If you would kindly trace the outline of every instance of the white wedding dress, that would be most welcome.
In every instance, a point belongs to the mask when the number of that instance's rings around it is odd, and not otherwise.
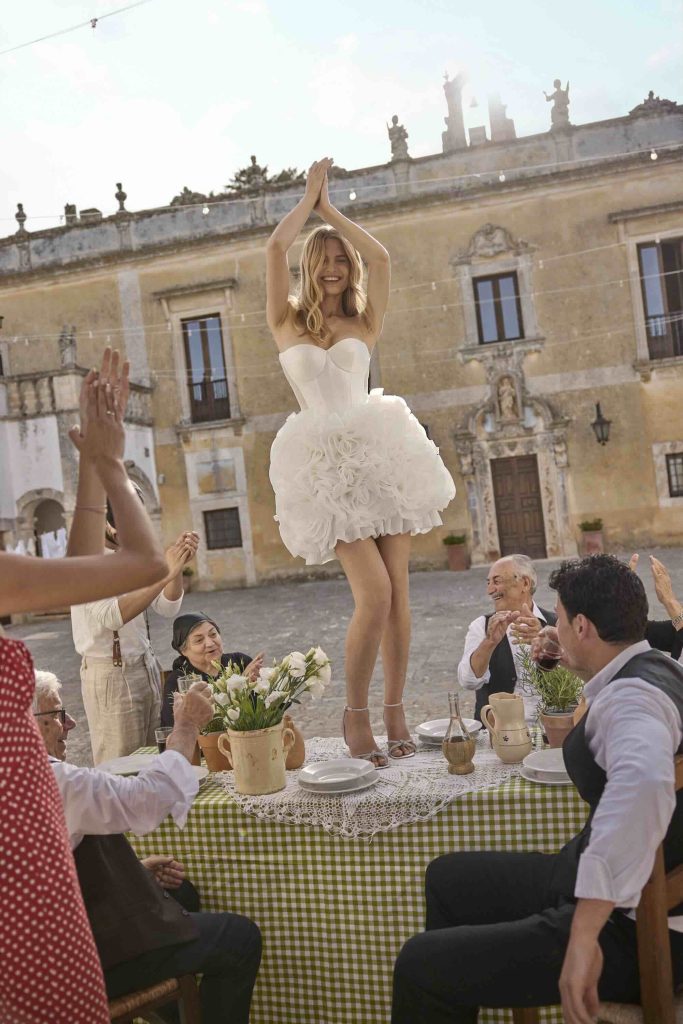
[[[270,478],[276,497],[276,515],[282,539],[291,554],[304,558],[307,564],[322,564],[335,558],[335,543],[391,534],[424,533],[443,522],[439,514],[455,496],[455,484],[439,456],[439,451],[400,396],[384,396],[380,388],[368,393],[370,353],[365,342],[349,336],[326,350],[309,343],[297,344],[280,354],[280,362],[302,410],[289,417],[276,436],[271,449]]]

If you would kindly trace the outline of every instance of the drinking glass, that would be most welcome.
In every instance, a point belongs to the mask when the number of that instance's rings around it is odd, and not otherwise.
[[[535,650],[534,659],[539,669],[545,671],[549,671],[555,668],[565,653],[558,641],[543,628],[539,633],[537,639],[540,646]]]
[[[191,673],[189,674],[179,675],[177,681],[177,689],[179,693],[186,693],[193,684],[202,678],[197,674]]]
[[[168,737],[172,731],[172,727],[160,727],[155,729],[155,738],[159,753],[163,753],[166,749],[166,743]]]

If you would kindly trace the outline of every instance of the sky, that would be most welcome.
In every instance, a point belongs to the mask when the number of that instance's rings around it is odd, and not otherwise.
[[[391,155],[385,126],[395,112],[408,131],[412,157],[440,152],[445,106],[443,74],[466,73],[465,110],[467,127],[487,123],[487,95],[498,90],[520,136],[548,129],[551,111],[543,96],[557,77],[570,82],[570,119],[577,124],[626,114],[649,92],[683,102],[683,0],[480,0],[466,4],[457,0],[151,0],[143,5],[84,28],[0,56],[0,237],[14,233],[16,202],[24,203],[29,231],[55,226],[66,202],[114,213],[116,182],[123,181],[130,211],[165,205],[185,186],[197,192],[220,191],[252,153],[274,173],[285,167],[305,168],[315,159],[328,155],[347,170],[386,162]],[[0,51],[114,10],[134,0],[27,0],[5,3],[0,31]]]

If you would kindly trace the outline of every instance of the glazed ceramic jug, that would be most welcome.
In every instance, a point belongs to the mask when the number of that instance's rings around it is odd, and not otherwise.
[[[234,781],[237,792],[250,795],[262,795],[284,789],[286,784],[285,765],[286,755],[296,740],[293,731],[281,722],[276,725],[265,729],[250,731],[240,731],[229,729],[227,733],[220,734],[218,741],[218,749],[229,761],[234,771]]]
[[[529,730],[525,719],[523,698],[519,695],[502,692],[489,695],[490,702],[481,709],[481,720],[491,736],[493,748],[502,761],[506,763],[519,763],[532,751],[532,742]]]

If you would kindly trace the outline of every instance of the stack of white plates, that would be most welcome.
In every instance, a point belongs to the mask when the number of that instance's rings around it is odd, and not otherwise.
[[[566,769],[561,748],[551,748],[532,752],[522,762],[521,774],[526,780],[549,785],[568,785],[572,784]]]
[[[354,793],[372,787],[378,780],[379,774],[371,762],[358,758],[339,758],[311,764],[303,768],[298,779],[300,785],[307,791],[328,794]]]
[[[414,730],[422,742],[428,746],[440,746],[445,736],[449,723],[449,718],[424,722]],[[477,733],[482,727],[482,723],[476,720],[463,717],[463,721],[470,734]]]

